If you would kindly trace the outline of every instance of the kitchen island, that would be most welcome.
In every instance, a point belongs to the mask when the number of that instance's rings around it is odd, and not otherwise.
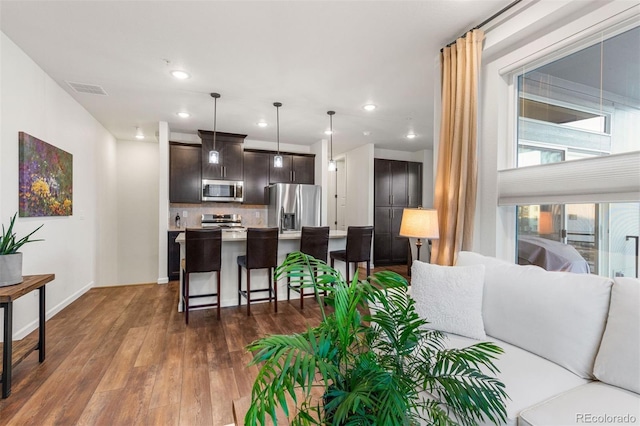
[[[238,298],[238,274],[237,257],[246,253],[246,231],[222,231],[221,266],[221,307],[237,306]],[[216,282],[215,273],[192,273],[190,279],[190,294],[194,295],[210,293],[215,288]],[[278,265],[285,260],[287,254],[299,250],[301,234],[300,232],[286,232],[279,234],[278,251]],[[345,249],[347,231],[332,230],[329,237],[329,251]],[[268,269],[252,270],[251,275],[252,289],[268,287]],[[286,280],[280,280],[274,284],[278,285],[278,300],[286,300]],[[185,233],[181,232],[175,240],[180,246],[180,259],[185,258]],[[182,298],[182,273],[180,279],[180,296],[177,310],[181,313],[183,309]],[[337,262],[335,266],[344,276],[347,266],[342,262]],[[197,303],[211,303],[216,299],[202,298]],[[246,286],[246,275],[243,279],[243,287]],[[294,292],[292,298],[299,298],[298,294]],[[244,297],[241,304],[246,304]],[[244,275],[247,270],[242,270]]]

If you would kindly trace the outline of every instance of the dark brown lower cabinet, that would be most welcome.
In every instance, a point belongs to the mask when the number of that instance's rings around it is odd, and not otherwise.
[[[168,231],[168,255],[167,259],[168,275],[168,279],[171,281],[175,280],[179,280],[180,274],[180,245],[174,241],[178,235],[182,231]]]

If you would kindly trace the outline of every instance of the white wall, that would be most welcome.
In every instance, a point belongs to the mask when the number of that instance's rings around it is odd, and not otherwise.
[[[474,250],[484,254],[497,256],[509,260],[515,260],[515,207],[497,208],[497,171],[515,165],[515,110],[514,105],[515,93],[511,84],[510,72],[532,67],[531,63],[554,54],[559,54],[585,38],[598,35],[600,31],[624,20],[630,19],[638,22],[640,11],[637,1],[620,0],[609,2],[594,0],[575,2],[561,2],[542,0],[520,10],[515,16],[487,31],[482,62],[480,89],[478,154],[479,160],[478,200],[475,225]]]
[[[118,249],[118,269],[117,284],[156,283],[158,278],[158,217],[158,198],[159,152],[157,140],[117,140],[117,157]]]
[[[73,215],[68,217],[18,218],[16,231],[20,237],[41,224],[45,225],[35,236],[46,241],[28,244],[21,250],[24,255],[23,274],[55,273],[56,280],[47,285],[47,318],[51,317],[94,285],[112,280],[117,250],[114,237],[117,221],[113,213],[117,207],[114,191],[115,139],[85,110],[68,95],[4,34],[0,33],[1,90],[0,165],[0,222],[5,223],[18,209],[18,132],[23,131],[73,154]],[[37,291],[17,300],[14,305],[14,339],[20,339],[36,327],[38,315]],[[106,205],[105,200],[111,201],[112,205]]]
[[[347,195],[346,200],[346,226],[372,226],[374,217],[374,144],[367,144],[350,151],[344,154],[345,159]]]

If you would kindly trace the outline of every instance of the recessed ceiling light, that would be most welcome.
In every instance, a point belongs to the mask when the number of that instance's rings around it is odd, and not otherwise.
[[[145,137],[142,131],[139,127],[136,127],[136,131],[135,138],[141,140],[145,138]]]
[[[371,131],[363,131],[363,135],[365,136],[369,136],[371,135]]]
[[[416,135],[413,133],[409,133],[405,136],[407,137],[405,138],[412,139],[416,138]]]
[[[189,73],[183,70],[173,70],[172,72],[171,70],[171,75],[175,78],[181,80],[187,79],[191,77]]]
[[[330,135],[332,134],[332,130],[328,129],[324,131],[325,136],[326,135]]]
[[[372,104],[367,104],[363,106],[363,109],[367,111],[372,111],[376,109],[376,105]]]
[[[190,117],[190,113],[183,111],[175,113],[181,118],[188,118]]]
[[[268,126],[268,123],[264,121],[263,122],[262,120],[257,123],[258,126],[263,128]]]

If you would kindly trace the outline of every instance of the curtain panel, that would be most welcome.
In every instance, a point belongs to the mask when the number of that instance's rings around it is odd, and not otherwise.
[[[484,31],[475,29],[458,39],[454,44],[443,49],[441,55],[441,85],[442,106],[440,136],[434,199],[434,207],[438,211],[440,239],[434,241],[433,247],[432,262],[442,265],[453,265],[456,253],[462,250],[470,250],[472,246],[477,187],[477,124],[478,84]]]

